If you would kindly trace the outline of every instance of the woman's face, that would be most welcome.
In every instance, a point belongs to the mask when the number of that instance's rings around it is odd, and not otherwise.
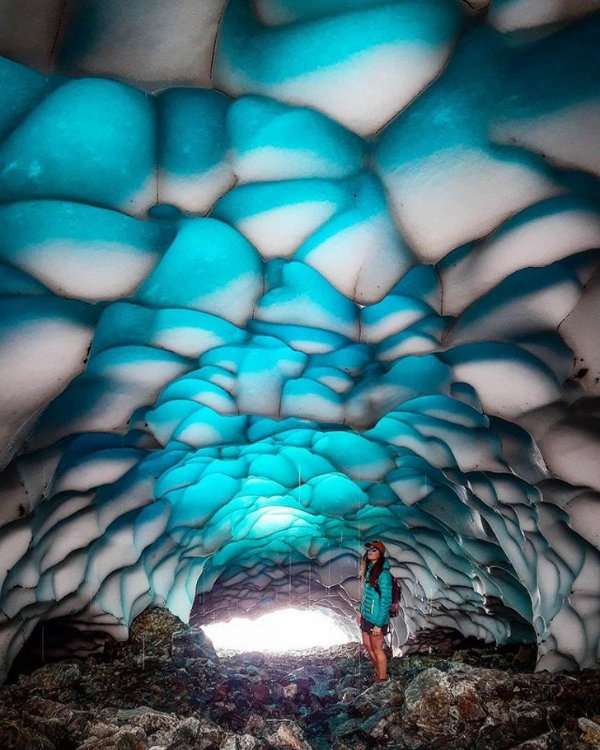
[[[377,548],[373,547],[368,547],[367,550],[367,557],[368,561],[372,563],[376,562],[379,558],[381,554],[381,553]]]

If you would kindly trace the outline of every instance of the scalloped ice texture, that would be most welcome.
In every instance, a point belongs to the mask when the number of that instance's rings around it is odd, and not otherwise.
[[[81,630],[103,630],[125,639],[130,621],[150,604],[165,605],[181,617],[202,621],[301,603],[327,607],[349,622],[358,593],[357,562],[367,538],[383,538],[403,591],[402,615],[392,622],[395,647],[419,629],[445,626],[497,643],[538,640],[540,669],[582,668],[600,662],[600,345],[600,191],[598,187],[600,24],[595,2],[541,4],[522,0],[462,3],[449,0],[235,0],[224,2],[85,0],[70,14],[51,2],[43,12],[25,1],[6,15],[15,34],[0,29],[0,51],[44,71],[0,58],[0,337],[2,456],[0,519],[0,678],[40,621],[63,616]]]

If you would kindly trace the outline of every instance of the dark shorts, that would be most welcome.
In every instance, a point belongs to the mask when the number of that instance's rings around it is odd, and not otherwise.
[[[360,626],[361,631],[365,632],[370,634],[374,627],[379,627],[376,625],[368,621],[363,617],[361,615]],[[389,624],[384,624],[386,625],[381,626],[381,631],[383,635],[387,635],[389,630]]]

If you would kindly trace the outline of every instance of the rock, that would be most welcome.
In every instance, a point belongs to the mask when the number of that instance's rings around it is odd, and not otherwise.
[[[194,717],[188,717],[179,724],[175,729],[174,734],[173,732],[174,741],[185,742],[192,742],[198,736],[200,729],[200,721]]]
[[[361,719],[357,718],[351,718],[336,726],[333,730],[334,737],[343,738],[352,735],[360,730],[362,723]]]
[[[280,724],[274,733],[267,735],[266,739],[272,746],[281,750],[312,750],[312,746],[305,740],[302,729],[294,721],[287,721]]]
[[[560,737],[556,732],[552,731],[539,736],[519,744],[509,750],[560,750],[563,746],[560,741]]]
[[[74,717],[76,712],[68,706],[56,701],[44,698],[35,694],[29,698],[24,705],[24,709],[30,714],[47,718],[56,718],[61,720],[64,724],[68,724]]]
[[[32,674],[32,682],[37,690],[51,691],[74,687],[79,683],[81,676],[81,671],[79,665],[75,663],[70,663],[56,662],[58,663],[48,664],[36,670]]]
[[[167,731],[175,729],[177,725],[177,718],[167,713],[156,711],[146,706],[141,706],[133,709],[119,710],[116,715],[116,721],[120,723],[128,723],[142,728],[147,735],[152,735],[160,731]]]
[[[597,723],[585,717],[578,718],[578,724],[581,731],[581,739],[588,747],[600,749],[600,724]]]
[[[33,750],[56,750],[55,744],[47,737],[42,735],[20,722],[12,720],[0,719],[0,746],[4,750]]]
[[[292,701],[296,696],[298,692],[298,685],[295,683],[291,683],[283,686],[283,697]]]
[[[411,681],[405,691],[404,697],[403,720],[414,738],[420,737],[431,741],[453,736],[467,742],[474,742],[480,735],[484,722],[489,722],[485,729],[486,741],[490,742],[490,733],[495,734],[497,725],[503,720],[493,718],[495,710],[493,698],[504,681],[502,675],[491,670],[476,670],[466,665],[455,664],[447,673],[435,668],[425,669]],[[503,711],[496,711],[500,715],[507,710],[503,703]]]
[[[362,732],[378,742],[382,742],[387,738],[389,726],[398,720],[399,716],[395,711],[390,711],[387,707],[385,709],[378,711],[361,724],[360,728]]]
[[[174,634],[186,628],[186,624],[165,608],[153,607],[147,609],[135,618],[130,627],[128,645],[144,646],[145,654],[158,656],[162,654],[168,654]]]
[[[535,644],[529,644],[525,645],[521,645],[512,659],[512,668],[519,671],[522,671],[526,669],[530,670],[534,668],[537,654],[537,649]]]
[[[225,740],[220,746],[220,750],[258,750],[262,745],[259,740],[250,734],[244,734],[240,735],[231,735],[225,739]]]
[[[109,737],[98,738],[94,736],[90,738],[78,746],[77,750],[146,750],[147,746],[146,740],[146,736],[142,729],[138,727],[122,727]]]
[[[403,645],[401,650],[403,656],[422,654],[433,654],[437,657],[449,656],[458,650],[465,650],[473,646],[486,647],[483,642],[471,637],[466,638],[453,628],[447,627],[437,627],[432,629],[423,629],[411,635]]]
[[[536,734],[546,729],[546,714],[544,706],[537,705],[529,701],[518,701],[509,708],[509,716],[519,738],[526,737],[530,737],[532,733]]]
[[[123,750],[138,749],[138,745],[146,749],[147,745],[171,750],[183,750],[188,747],[198,750],[218,750],[225,733],[212,722],[192,716],[185,718],[152,709],[146,706],[140,706],[133,709],[120,710],[115,713],[113,722],[97,722],[90,726],[88,742],[82,745],[82,750],[95,750],[102,746]]]
[[[147,747],[145,734],[141,728],[124,728],[120,730],[113,736],[112,741],[114,744],[115,750],[143,750]]]
[[[359,693],[358,689],[354,688],[345,688],[341,693],[339,697],[342,703],[352,703],[356,698]]]
[[[248,718],[245,725],[244,729],[245,733],[253,735],[258,735],[265,729],[266,723],[263,717],[256,713],[251,713]]]
[[[372,684],[372,672],[359,663],[356,645],[308,654],[262,655],[237,655],[221,658],[217,666],[207,658],[184,656],[184,664],[175,664],[168,654],[171,634],[187,630],[179,621],[153,613],[152,624],[162,634],[153,647],[145,640],[145,653],[156,647],[156,654],[139,661],[143,632],[137,631],[136,641],[117,645],[109,655],[47,666],[4,687],[0,693],[0,750],[221,750],[308,750],[366,750],[395,747],[409,750],[593,750],[600,721],[600,670],[584,670],[577,675],[519,672],[487,668],[491,649],[478,650],[468,649],[469,663],[423,655],[390,660],[390,681]]]
[[[257,681],[252,683],[250,689],[253,701],[258,705],[261,705],[268,702],[270,697],[270,691],[268,683],[264,681]]]
[[[351,688],[356,689],[355,686],[356,679],[355,675],[351,674],[346,674],[339,683],[339,689]]]
[[[171,656],[176,665],[185,666],[187,659],[207,659],[217,663],[218,657],[212,643],[201,628],[185,627],[187,628],[177,631],[172,635],[171,648]]]
[[[31,715],[27,717],[27,722],[30,728],[49,740],[52,744],[58,748],[62,748],[68,743],[69,733],[66,727],[60,719],[54,718],[47,719]]]
[[[195,750],[211,750],[219,747],[223,740],[225,733],[222,728],[213,722],[205,719],[200,719],[198,729],[195,740]]]
[[[399,685],[390,679],[384,683],[376,683],[358,695],[350,704],[347,711],[352,715],[365,717],[374,713],[383,705],[398,707],[404,703],[404,695]]]
[[[89,734],[93,737],[103,739],[110,737],[118,731],[118,727],[105,723],[99,722],[92,724],[89,728]]]

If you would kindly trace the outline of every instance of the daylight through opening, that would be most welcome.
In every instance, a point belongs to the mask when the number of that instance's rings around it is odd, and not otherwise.
[[[214,623],[204,626],[204,630],[213,643],[217,651],[225,650],[278,652],[316,648],[325,648],[350,642],[352,640],[336,623],[333,618],[319,610],[287,608],[268,613],[255,619],[243,618],[234,618],[226,622]]]

